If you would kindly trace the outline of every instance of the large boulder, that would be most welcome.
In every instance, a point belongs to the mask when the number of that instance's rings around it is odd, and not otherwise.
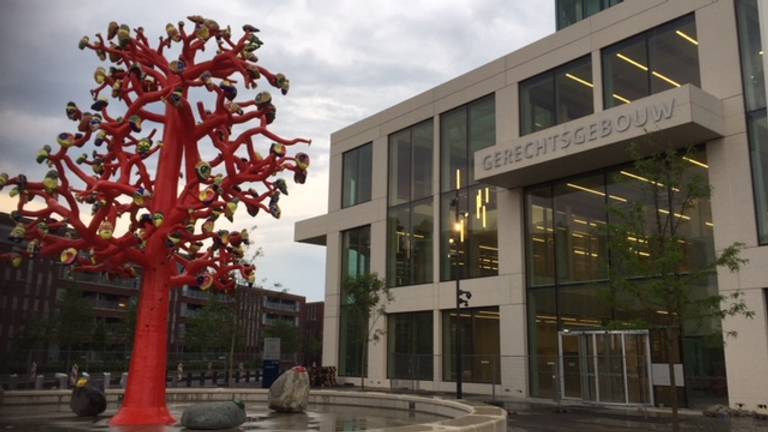
[[[731,409],[727,406],[718,404],[707,407],[703,411],[703,415],[709,417],[727,417],[732,414]]]
[[[274,382],[270,388],[268,396],[268,404],[269,408],[275,411],[285,413],[294,413],[303,412],[307,407],[309,392],[309,378],[306,369],[300,365],[285,372]]]
[[[77,415],[81,417],[89,417],[96,416],[105,411],[107,403],[105,395],[102,390],[92,385],[90,378],[82,377],[76,382],[71,395],[70,404],[71,410]]]
[[[221,402],[208,402],[196,404],[188,407],[183,411],[181,422],[183,426],[189,429],[200,430],[207,430],[226,429],[238,427],[246,421],[246,415],[243,402],[239,401],[225,401]]]

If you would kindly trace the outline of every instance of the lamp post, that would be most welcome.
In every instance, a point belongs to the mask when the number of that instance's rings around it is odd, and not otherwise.
[[[454,239],[455,251],[452,263],[453,263],[456,292],[456,321],[455,340],[454,347],[455,351],[456,377],[456,398],[460,400],[463,396],[462,387],[462,371],[461,338],[460,311],[462,306],[468,306],[468,301],[471,297],[471,293],[460,288],[460,280],[463,275],[459,271],[459,249],[463,243],[463,231],[464,227],[461,219],[459,201],[459,181],[457,180],[457,186],[455,196],[451,203],[451,207],[455,209],[454,233],[456,234]],[[459,175],[457,171],[457,179]]]

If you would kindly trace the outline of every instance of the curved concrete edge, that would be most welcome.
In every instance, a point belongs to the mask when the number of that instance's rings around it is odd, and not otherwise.
[[[451,431],[506,432],[507,412],[500,408],[475,401],[444,399],[439,397],[389,393],[334,390],[311,390],[309,404],[369,407],[427,413],[446,417],[441,421],[386,429],[387,431],[408,432]],[[167,393],[167,402],[194,402],[239,399],[245,402],[267,403],[268,389],[190,388],[168,388]],[[23,405],[67,403],[71,392],[67,390],[20,390],[5,392],[3,405]],[[108,402],[116,402],[123,393],[123,389],[111,389],[106,391]],[[380,432],[385,429],[375,429]]]

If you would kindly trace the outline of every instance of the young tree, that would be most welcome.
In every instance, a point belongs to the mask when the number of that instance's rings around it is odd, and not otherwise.
[[[629,152],[635,161],[630,173],[636,185],[633,198],[609,195],[609,222],[605,229],[610,258],[610,281],[608,295],[613,305],[620,309],[634,309],[640,313],[635,316],[617,314],[616,320],[608,325],[612,327],[630,327],[659,330],[667,356],[670,379],[673,431],[679,431],[678,414],[679,407],[672,354],[680,345],[685,326],[699,325],[714,321],[718,324],[726,317],[740,315],[751,317],[754,313],[748,310],[739,291],[726,295],[706,289],[711,278],[715,277],[718,266],[735,273],[747,261],[739,256],[743,246],[739,243],[729,244],[716,253],[713,245],[697,241],[696,229],[707,229],[705,220],[701,221],[700,227],[691,227],[692,221],[709,212],[707,203],[711,193],[704,164],[698,160],[692,147],[684,151],[660,150],[646,157],[634,148]],[[649,140],[642,145],[648,149],[659,144]],[[615,179],[617,185],[626,180],[625,176]]]
[[[290,157],[285,147],[310,140],[282,138],[267,129],[277,114],[268,90],[246,97],[238,89],[237,80],[247,89],[255,89],[259,79],[287,94],[291,82],[281,73],[274,74],[260,65],[254,52],[262,45],[257,28],[245,24],[241,37],[235,38],[231,29],[201,16],[190,16],[191,29],[182,22],[165,26],[166,34],[153,44],[143,28],[110,22],[105,36],[83,37],[78,47],[91,50],[110,66],[95,69],[90,111],[81,111],[73,101],[66,106],[66,116],[75,123],[78,130],[57,135],[58,149],[45,145],[36,158],[50,167],[42,182],[29,181],[26,176],[0,174],[0,186],[12,186],[11,195],[19,197],[18,209],[11,214],[18,224],[11,234],[11,239],[29,246],[1,256],[17,266],[37,254],[60,257],[62,263],[84,272],[101,272],[120,277],[143,275],[135,338],[124,403],[110,424],[119,425],[174,423],[165,403],[168,323],[170,289],[188,285],[228,292],[234,290],[236,272],[253,281],[254,266],[242,261],[248,233],[215,229],[215,223],[222,214],[231,221],[239,205],[255,216],[261,211],[280,217],[279,198],[287,193],[286,180],[274,176],[283,171],[292,171],[295,183],[304,183],[310,158],[302,152]],[[76,157],[71,154],[77,149],[91,150]]]
[[[293,324],[285,320],[278,320],[265,330],[266,337],[271,337],[280,338],[280,348],[283,353],[296,353],[300,350],[301,340],[298,328]]]
[[[367,273],[355,277],[347,276],[342,287],[344,313],[348,316],[347,325],[359,328],[359,341],[362,352],[360,358],[361,389],[364,389],[365,375],[364,371],[367,360],[368,342],[376,344],[385,332],[376,326],[378,320],[385,315],[387,305],[394,299],[384,280],[379,278],[377,273]]]
[[[207,304],[201,308],[199,313],[187,319],[184,342],[185,342],[185,350],[201,352],[223,352],[228,351],[232,339],[235,332],[232,307],[218,298],[211,296]]]
[[[81,346],[92,342],[95,320],[95,316],[92,304],[82,296],[82,292],[76,288],[66,288],[63,292],[56,309],[53,320],[53,330],[57,342],[62,346],[66,348],[66,360],[67,368],[71,367],[71,355],[73,346]]]

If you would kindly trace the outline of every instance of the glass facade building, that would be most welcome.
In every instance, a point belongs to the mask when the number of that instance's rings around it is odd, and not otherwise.
[[[730,0],[714,2],[556,1],[558,29],[556,33],[345,128],[331,136],[331,184],[369,184],[369,205],[355,207],[345,188],[331,190],[328,214],[297,223],[296,240],[326,246],[326,332],[333,334],[323,352],[323,364],[339,366],[340,382],[355,384],[362,373],[367,386],[450,392],[461,375],[467,393],[580,400],[592,403],[668,407],[674,394],[684,407],[701,408],[717,403],[753,410],[763,409],[768,381],[768,131],[765,76],[766,5],[759,0]],[[690,281],[684,292],[688,301],[740,298],[753,316],[697,317],[682,320],[654,296],[680,285],[652,266],[661,255],[653,229],[675,225],[675,239],[667,244],[676,277]],[[395,298],[375,324],[383,336],[379,342],[361,346],[359,328],[350,323],[342,287],[342,277],[367,272],[384,274]],[[671,165],[681,167],[682,179],[696,179],[702,196],[680,207],[692,186],[649,174],[642,167],[659,150],[669,151]],[[737,273],[712,264],[719,253],[736,244],[745,260]],[[350,153],[370,145],[370,179],[361,179],[356,168],[368,156]],[[467,307],[456,313],[456,286],[473,294]],[[630,213],[643,221],[622,229],[622,214]],[[635,294],[650,287],[658,291],[644,298]],[[456,354],[462,355],[462,370],[456,370]],[[589,23],[568,26],[589,17]]]

